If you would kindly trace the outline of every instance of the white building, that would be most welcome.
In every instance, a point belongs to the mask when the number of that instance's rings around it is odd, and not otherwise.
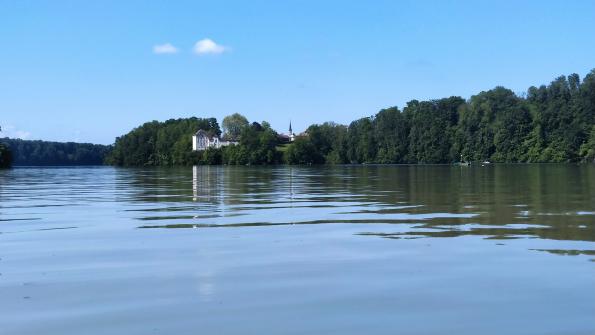
[[[209,135],[205,130],[199,129],[192,137],[192,151],[201,151],[205,150],[209,148],[219,148],[233,144],[237,144],[237,142],[229,141],[225,141],[221,140],[218,136],[213,136]]]
[[[290,120],[289,127],[289,138],[290,142],[293,142],[295,139],[295,133],[293,133],[291,122]]]
[[[285,134],[285,133],[278,134],[279,140],[283,142],[292,142],[295,140],[296,136],[292,129],[291,121],[290,120],[289,127],[289,132]]]

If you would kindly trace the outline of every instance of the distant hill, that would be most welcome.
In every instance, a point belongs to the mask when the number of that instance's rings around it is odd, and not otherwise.
[[[14,166],[65,166],[88,165],[103,165],[106,156],[111,149],[111,146],[86,143],[62,142],[53,142],[37,140],[29,140],[2,138],[0,141],[8,147],[12,154],[12,162]]]

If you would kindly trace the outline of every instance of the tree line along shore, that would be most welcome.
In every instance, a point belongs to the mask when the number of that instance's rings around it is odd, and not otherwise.
[[[549,84],[531,88],[519,95],[503,86],[479,93],[466,100],[458,96],[426,101],[411,100],[401,109],[393,107],[381,110],[376,115],[359,119],[345,125],[330,122],[312,125],[288,144],[266,121],[249,123],[246,118],[238,114],[225,117],[220,128],[216,118],[187,118],[148,122],[117,138],[112,146],[86,144],[0,139],[0,166],[19,165],[90,165],[107,164],[119,166],[177,166],[201,164],[252,165],[275,164],[356,164],[367,163],[388,164],[449,163],[461,161],[522,162],[595,162],[595,68],[582,79],[576,74],[558,77]],[[192,136],[200,128],[212,136],[221,136],[238,144],[201,151],[192,151]]]
[[[215,118],[190,118],[146,123],[118,139],[106,158],[108,164],[126,166],[160,166],[206,164],[248,165],[269,164],[331,164],[374,163],[383,164],[450,163],[460,161],[527,162],[592,162],[595,158],[595,69],[582,79],[576,74],[558,77],[548,85],[530,88],[520,96],[503,87],[481,92],[467,100],[455,96],[441,99],[424,101],[412,100],[401,110],[397,106],[381,110],[376,115],[355,120],[347,126],[330,122],[312,125],[291,143],[283,143],[267,122],[252,122],[236,114],[223,120],[223,131]],[[191,135],[200,128],[215,136],[222,135],[237,140],[239,144],[192,152]]]
[[[103,165],[106,157],[113,146],[85,143],[63,142],[57,142],[34,140],[28,140],[5,138],[0,138],[0,167],[8,167],[12,165],[21,166],[71,166],[94,165]]]

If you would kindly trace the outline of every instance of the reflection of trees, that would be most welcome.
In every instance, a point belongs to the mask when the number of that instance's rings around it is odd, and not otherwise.
[[[440,212],[467,213],[472,212],[481,214],[473,219],[446,220],[442,218],[430,220],[418,231],[394,234],[379,234],[386,237],[398,237],[416,235],[431,237],[446,237],[466,235],[483,235],[495,237],[536,236],[547,239],[595,241],[595,229],[592,212],[595,208],[595,169],[588,165],[494,165],[496,166],[464,168],[445,166],[405,166],[396,168],[386,167],[367,167],[366,176],[361,182],[365,184],[376,181],[375,189],[379,195],[385,191],[392,190],[405,192],[387,193],[385,202],[396,203],[401,198],[406,198],[406,203],[424,205],[406,211],[425,213]],[[454,226],[472,223],[480,225],[501,226],[501,228],[478,227],[467,230],[459,230]],[[445,226],[453,228],[445,231],[426,230]],[[588,212],[583,215],[576,215],[581,212]],[[366,187],[361,185],[354,188]]]
[[[167,219],[248,215],[248,219],[242,221],[200,222],[206,226],[264,224],[261,217],[275,218],[268,224],[379,223],[417,223],[417,227],[402,235],[386,232],[385,237],[413,237],[417,236],[440,237],[467,235],[483,235],[488,237],[505,238],[533,236],[550,239],[595,241],[594,215],[587,213],[595,210],[595,167],[588,165],[494,165],[483,167],[414,165],[408,166],[231,167],[203,166],[181,169],[154,169],[118,170],[117,176],[121,194],[136,202],[164,205],[157,210],[177,213],[160,217]],[[292,217],[293,213],[303,214],[322,206],[329,207],[324,217],[308,216],[306,220]],[[448,217],[437,213],[466,214],[478,214],[473,217]],[[410,214],[411,219],[399,214]],[[284,216],[276,215],[284,210]]]

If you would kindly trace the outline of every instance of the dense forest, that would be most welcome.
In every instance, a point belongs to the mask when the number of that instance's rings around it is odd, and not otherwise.
[[[12,164],[12,154],[10,150],[2,143],[0,143],[0,168],[7,168],[11,166]]]
[[[347,127],[330,123],[310,126],[307,131],[308,135],[297,139],[287,151],[287,162],[301,164],[310,163],[448,163],[462,160],[469,161],[518,162],[570,162],[595,160],[595,69],[581,81],[578,75],[561,76],[546,86],[530,87],[525,96],[518,96],[509,89],[499,87],[474,95],[467,101],[459,97],[453,97],[427,101],[410,100],[402,111],[395,107],[382,110],[374,116],[354,121]]]
[[[461,161],[524,162],[595,162],[595,69],[582,80],[577,74],[559,77],[546,86],[532,87],[520,96],[503,87],[481,92],[467,100],[460,97],[454,97],[425,101],[411,100],[401,111],[397,106],[381,110],[376,115],[354,121],[348,126],[330,122],[312,125],[292,143],[285,145],[267,122],[251,123],[238,113],[224,119],[222,132],[215,118],[204,119],[196,118],[149,122],[116,139],[114,148],[107,160],[108,164],[135,166],[162,165],[218,164],[238,165],[287,163],[292,164],[397,163],[449,163]],[[238,141],[237,145],[198,152],[192,152],[191,135],[199,129],[203,129],[216,136],[222,135]]]
[[[53,142],[34,140],[27,140],[3,138],[0,142],[3,142],[12,155],[12,164],[18,166],[61,166],[84,165],[102,165],[106,156],[110,149],[110,146],[84,143],[63,142]]]
[[[6,145],[0,141],[0,169],[4,168],[8,168],[11,167],[12,163],[12,153]],[[0,133],[2,130],[0,126],[0,128]]]

